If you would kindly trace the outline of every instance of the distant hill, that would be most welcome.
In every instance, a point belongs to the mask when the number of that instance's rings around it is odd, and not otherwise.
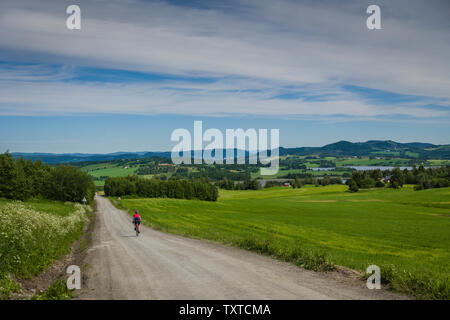
[[[288,148],[280,147],[279,152],[281,156],[286,155],[313,156],[367,156],[386,155],[428,159],[450,159],[450,145],[436,145],[428,143],[415,142],[409,143],[400,143],[393,141],[370,140],[365,142],[357,142],[341,141],[320,147],[308,147]],[[125,159],[135,159],[155,157],[171,158],[171,152],[145,152],[118,152],[106,154],[93,154],[71,153],[64,154],[42,153],[11,153],[16,158],[21,158],[35,160],[40,159],[44,162],[49,164],[68,163],[91,162],[98,162]],[[225,159],[226,150],[222,150]],[[245,152],[245,156],[248,157],[248,152]],[[233,154],[237,154],[236,148]]]
[[[171,152],[116,152],[118,153],[102,154],[81,154],[77,153],[71,154],[60,154],[38,153],[12,153],[14,158],[19,158],[30,159],[34,161],[39,159],[45,163],[52,164],[67,163],[90,162],[99,162],[123,159],[133,159],[146,158],[156,156],[170,158]]]
[[[436,145],[428,143],[413,142],[411,143],[400,143],[388,140],[386,141],[371,140],[366,142],[358,142],[354,143],[346,141],[341,141],[320,147],[280,148],[280,155],[304,155],[302,156],[315,155],[342,156],[363,156],[386,155],[410,157],[414,157],[428,159],[450,159],[450,145]]]

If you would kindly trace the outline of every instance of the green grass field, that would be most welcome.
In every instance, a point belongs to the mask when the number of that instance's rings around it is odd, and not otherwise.
[[[360,159],[356,158],[346,159],[340,159],[336,161],[336,166],[408,166],[408,164],[410,160],[408,159],[371,159],[367,157],[366,158],[362,158]]]
[[[129,175],[134,173],[137,171],[137,167],[134,167],[125,169],[124,166],[119,166],[108,163],[102,163],[100,164],[88,165],[81,168],[81,170],[85,171],[90,175],[97,178],[104,177],[121,177]],[[96,186],[104,186],[105,180],[95,180],[94,182]]]
[[[441,166],[450,165],[450,160],[426,160],[431,164],[429,165],[436,166]]]
[[[129,175],[134,173],[137,169],[138,168],[131,168],[125,169],[125,168],[121,166],[119,167],[112,167],[100,169],[93,170],[91,171],[87,171],[88,173],[94,177],[108,176],[111,177],[120,177]]]
[[[325,261],[363,271],[371,264],[380,265],[383,278],[389,281],[394,289],[425,298],[449,299],[450,253],[450,188],[413,191],[412,186],[397,190],[385,189],[364,190],[354,194],[346,192],[347,187],[339,184],[323,187],[306,186],[299,189],[271,188],[255,191],[221,191],[218,202],[170,199],[122,199],[118,205],[129,210],[139,209],[144,223],[155,228],[174,233],[216,241],[266,253],[311,269],[317,269],[314,260],[319,259],[321,264]]]
[[[107,162],[103,162],[105,163],[101,163],[86,165],[80,168],[82,170],[86,172],[102,169],[110,168],[118,166],[116,164]]]

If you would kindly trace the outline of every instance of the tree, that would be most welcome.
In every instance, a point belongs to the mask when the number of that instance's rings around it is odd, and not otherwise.
[[[35,197],[41,197],[51,199],[64,201],[81,202],[85,197],[89,202],[93,199],[95,192],[95,186],[93,181],[88,174],[72,166],[66,165],[62,165],[55,168],[44,164],[39,160],[34,163],[30,160],[26,161],[22,159],[16,160],[8,153],[0,154],[0,197],[12,199],[24,200]]]
[[[348,184],[349,188],[349,191],[352,192],[358,192],[359,190],[359,188],[357,184],[354,180],[349,180]]]
[[[397,167],[392,171],[392,172],[390,180],[390,187],[395,188],[399,188],[403,186],[404,182],[404,176],[402,171]]]
[[[14,160],[12,156],[9,152],[0,155],[0,197],[8,198],[12,198],[15,185],[16,173],[17,173]]]
[[[63,201],[81,202],[85,197],[88,201],[92,200],[95,193],[95,184],[88,174],[70,165],[60,165],[53,169],[51,173],[52,186],[47,196],[52,199]]]
[[[375,185],[375,180],[369,177],[366,177],[361,180],[360,179],[359,187],[362,188],[373,188]]]
[[[29,165],[23,159],[19,159],[15,164],[15,176],[13,182],[12,180],[13,189],[11,193],[11,198],[21,200],[25,200],[29,198],[33,195],[34,187],[32,178],[33,172],[32,168],[27,168]]]
[[[297,177],[296,176],[292,184],[293,189],[294,188],[301,188],[302,186],[302,184],[299,178]]]
[[[385,186],[385,184],[380,180],[376,182],[375,187],[377,188],[381,188]]]

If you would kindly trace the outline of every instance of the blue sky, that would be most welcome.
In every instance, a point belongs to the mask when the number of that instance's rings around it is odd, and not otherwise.
[[[280,142],[282,146],[290,147],[305,146],[319,146],[341,140],[364,141],[375,138],[385,140],[406,141],[432,141],[436,143],[446,143],[448,129],[445,125],[434,127],[430,131],[430,125],[417,123],[412,132],[410,123],[363,121],[354,121],[350,130],[347,121],[328,121],[275,119],[263,117],[232,117],[228,118],[169,115],[142,116],[134,115],[90,115],[84,116],[76,115],[74,116],[60,116],[32,117],[28,116],[0,117],[0,133],[4,150],[31,152],[54,152],[69,153],[73,152],[102,153],[121,151],[169,151],[173,145],[170,141],[170,134],[174,128],[185,128],[193,132],[193,120],[203,120],[203,129],[214,128],[224,130],[229,127],[236,128],[280,128]]]
[[[445,14],[450,7],[446,1],[378,1],[382,11],[382,30],[369,31],[365,26],[367,1],[270,1],[266,0],[204,1],[79,1],[82,13],[82,30],[67,30],[65,9],[71,1],[5,1],[0,4],[0,151],[35,152],[102,152],[156,150],[170,150],[174,144],[170,139],[171,132],[178,128],[192,129],[194,120],[203,120],[205,128],[279,128],[281,146],[319,146],[340,140],[359,141],[388,139],[403,142],[419,141],[440,144],[450,143],[450,65],[447,60],[450,55],[450,25]]]

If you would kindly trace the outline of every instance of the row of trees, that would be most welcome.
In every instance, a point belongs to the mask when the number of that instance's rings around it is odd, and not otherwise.
[[[173,177],[181,177],[189,179],[197,179],[206,177],[213,181],[219,181],[225,179],[237,181],[250,179],[251,173],[253,171],[257,171],[258,168],[252,168],[248,166],[244,165],[236,165],[199,165],[195,166],[195,170],[189,170],[188,167],[179,167],[176,171]]]
[[[288,169],[307,169],[307,165],[310,164],[317,164],[319,167],[324,168],[334,168],[336,167],[336,163],[334,161],[325,159],[319,159],[313,158],[313,160],[302,159],[297,157],[287,157],[289,158],[281,159],[280,162],[280,166],[285,168]]]
[[[337,177],[330,177],[326,176],[322,178],[318,178],[308,177],[304,179],[297,177],[291,180],[270,180],[265,182],[264,188],[268,188],[277,186],[281,186],[286,183],[290,183],[291,187],[296,188],[300,188],[306,184],[313,184],[317,186],[321,185],[323,186],[333,184],[342,184],[342,179]],[[223,180],[216,182],[216,186],[222,189],[231,190],[257,190],[261,188],[261,184],[258,180],[254,179],[253,180],[249,179],[237,183],[231,180],[225,178]]]
[[[310,174],[308,174],[303,176],[297,175],[293,175],[291,179],[293,179],[292,186],[295,187],[301,187],[302,185],[311,184],[318,186],[324,186],[332,184],[341,184],[343,183],[341,178],[336,176],[331,176],[325,175],[321,177],[315,177]]]
[[[383,173],[381,170],[377,169],[378,170],[360,171],[354,171],[351,179],[347,180],[346,184],[349,186],[349,191],[353,192],[357,192],[361,188],[365,188],[384,187],[385,183],[382,180],[387,173]],[[395,171],[395,175],[392,180],[396,182],[391,186],[400,187],[403,185],[403,181],[398,176],[398,170],[394,170]]]
[[[279,181],[269,180],[268,182],[267,180],[264,186],[264,188],[278,187],[282,186],[285,182],[281,181]],[[288,182],[290,181],[286,181],[286,184]]]
[[[92,176],[90,177],[95,181],[102,181],[106,180],[109,176],[102,176],[98,177]]]
[[[269,180],[265,182],[264,188],[278,187],[283,186],[287,183],[293,188],[301,188],[303,184],[301,180],[298,178],[296,178],[292,181],[288,180],[284,181],[280,180]]]
[[[261,185],[259,181],[255,179],[247,179],[242,182],[238,182],[236,183],[232,180],[230,180],[226,178],[223,179],[223,180],[216,182],[216,186],[217,186],[222,189],[231,190],[257,190],[261,189]]]
[[[386,183],[390,188],[400,188],[405,184],[415,184],[415,190],[419,190],[433,188],[447,187],[450,186],[450,166],[435,168],[430,168],[426,169],[422,166],[416,167],[415,165],[411,171],[406,169],[402,170],[397,167],[392,170],[388,170],[382,171],[378,169],[369,171],[356,171],[352,173],[352,178],[347,181],[347,185],[349,185],[349,190],[355,192],[362,188],[384,187]]]
[[[152,198],[161,197],[183,199],[196,199],[208,201],[216,201],[218,197],[218,189],[213,185],[203,180],[192,181],[190,180],[180,180],[172,179],[168,181],[162,181],[159,179],[153,179],[139,178],[135,175],[124,177],[119,177],[109,178],[105,181],[104,190],[106,196],[116,196],[135,195],[141,197]]]
[[[386,170],[382,171],[379,169],[376,170],[358,171],[353,172],[351,179],[347,180],[347,184],[349,187],[349,191],[353,192],[357,192],[360,188],[364,189],[371,188],[380,188],[385,187],[387,182],[388,187],[395,188],[401,188],[405,183],[405,177],[408,173],[407,168],[403,171],[397,167],[392,170]]]
[[[43,198],[62,201],[81,202],[85,197],[90,203],[95,195],[95,186],[93,181],[89,175],[82,171],[70,165],[61,165],[54,167],[43,164],[41,160],[34,161],[21,159],[15,160],[10,153],[0,154],[0,197],[11,199],[22,200],[33,198]]]
[[[145,165],[147,166],[142,166],[137,169],[136,173],[139,175],[161,174],[173,172],[177,171],[175,167],[170,165],[166,166],[153,166]]]
[[[410,184],[416,184],[415,189],[420,190],[433,188],[450,187],[450,166],[448,166],[437,168],[431,168],[425,169],[422,165],[418,168],[414,167],[413,170],[409,171],[404,174],[405,183]]]
[[[307,178],[301,179],[296,176],[293,180],[279,181],[267,181],[265,185],[265,188],[267,188],[275,186],[280,186],[284,185],[285,182],[290,183],[290,185],[294,188],[300,188],[304,185],[308,184],[318,186],[324,186],[334,184],[342,184],[342,179],[338,177],[335,177],[325,176],[321,178],[315,178],[311,176],[305,177]]]

